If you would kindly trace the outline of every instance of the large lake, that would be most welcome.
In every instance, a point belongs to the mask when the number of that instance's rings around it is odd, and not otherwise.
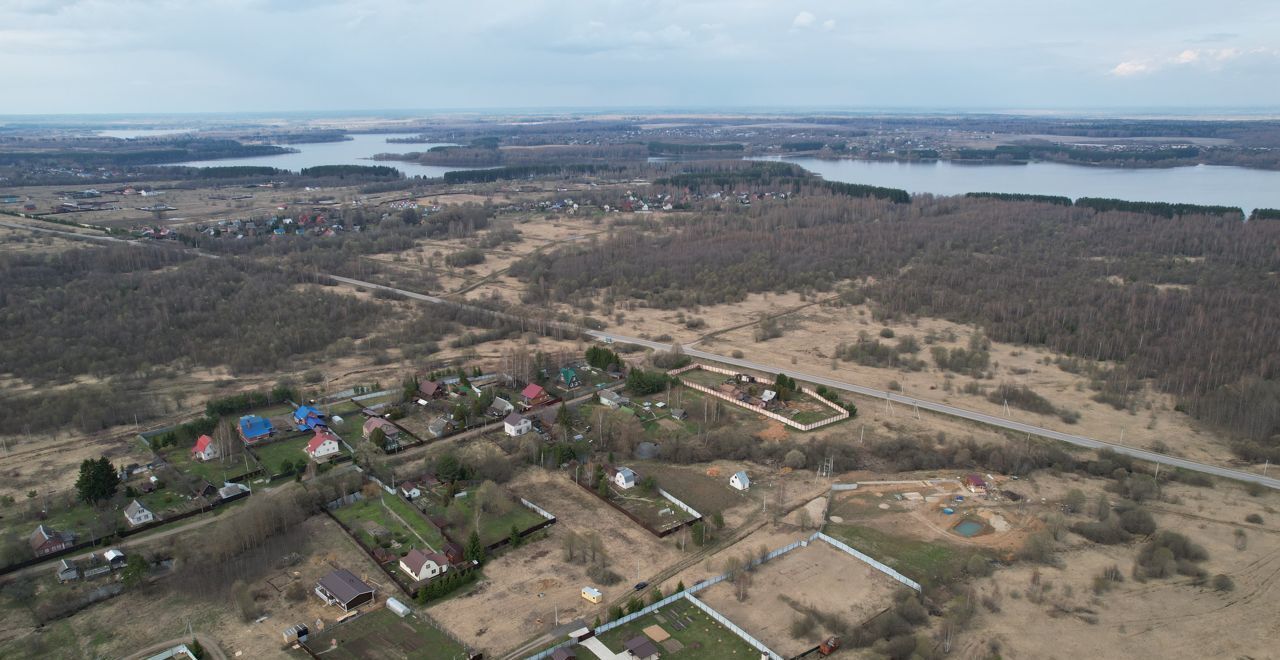
[[[349,141],[281,145],[298,150],[294,153],[255,157],[192,161],[172,164],[192,167],[249,166],[265,166],[294,171],[308,167],[324,165],[385,165],[395,167],[407,176],[441,177],[445,172],[472,168],[422,165],[403,161],[374,161],[370,158],[377,153],[401,153],[426,151],[440,143],[391,144],[387,139],[414,137],[416,133],[398,134],[349,134]]]
[[[1097,197],[1129,200],[1240,206],[1247,214],[1255,208],[1280,208],[1280,172],[1221,166],[1199,166],[1153,169],[1106,168],[1038,162],[1021,165],[976,165],[956,164],[946,161],[907,163],[886,161],[832,160],[807,157],[771,157],[799,165],[832,181],[866,184],[904,189],[910,192],[955,195],[971,192],[1025,193],[1081,197]]]

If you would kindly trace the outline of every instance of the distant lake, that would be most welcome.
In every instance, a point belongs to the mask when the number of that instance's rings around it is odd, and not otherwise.
[[[151,137],[157,137],[195,132],[195,129],[130,129],[126,130],[100,130],[96,132],[98,136],[124,139],[129,139]]]
[[[348,134],[352,139],[347,141],[280,145],[297,150],[293,153],[253,157],[195,161],[167,164],[192,167],[257,166],[273,167],[297,172],[303,168],[324,165],[383,165],[395,167],[407,176],[441,177],[445,172],[475,168],[424,165],[401,161],[375,161],[370,158],[378,153],[402,153],[426,151],[435,146],[453,146],[446,143],[408,143],[396,144],[388,143],[387,139],[416,137],[417,133],[402,133],[398,134]]]
[[[1167,168],[1106,168],[1043,162],[1034,162],[1024,165],[983,165],[955,164],[948,161],[906,163],[889,161],[833,160],[804,157],[771,157],[766,160],[782,160],[796,164],[829,180],[905,189],[909,192],[956,195],[972,192],[990,192],[1056,195],[1074,198],[1095,197],[1142,201],[1238,206],[1247,214],[1256,208],[1280,208],[1280,172],[1225,166],[1198,166]]]

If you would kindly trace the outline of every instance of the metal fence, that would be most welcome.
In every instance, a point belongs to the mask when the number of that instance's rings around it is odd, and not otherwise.
[[[770,649],[765,645],[705,603],[691,595],[686,595],[685,599],[706,614],[749,644],[773,660],[782,660],[781,656]]]
[[[553,520],[557,517],[524,498],[520,498],[520,502],[526,507],[541,515],[544,519]]]
[[[838,540],[819,531],[812,538],[820,539],[837,548],[861,560],[881,572],[918,592],[922,590],[920,584],[878,561]]]
[[[659,494],[682,510],[696,518],[700,518],[703,516],[699,512],[683,502],[665,490],[659,487],[657,491]]]
[[[594,634],[598,635],[651,613],[675,601],[719,583],[729,578],[727,573],[700,582],[684,590],[671,595],[637,611],[610,622],[605,623],[594,629]],[[801,547],[806,547],[817,535],[797,541],[777,549],[761,557],[753,559],[750,564],[754,567]],[[574,645],[576,641],[568,640],[526,658],[526,660],[541,660],[548,657],[557,649]],[[774,658],[778,657],[735,625],[731,629],[747,641],[769,653]],[[728,621],[721,616],[719,620]],[[714,616],[720,616],[716,612]]]
[[[833,491],[846,491],[855,490],[859,488],[859,483],[851,483],[849,484],[832,484],[830,488]]]

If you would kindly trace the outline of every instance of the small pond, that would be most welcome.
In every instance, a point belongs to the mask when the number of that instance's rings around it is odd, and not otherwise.
[[[970,520],[966,520],[959,523],[951,529],[955,533],[965,537],[972,537],[980,533],[984,530],[984,525],[978,522]]]

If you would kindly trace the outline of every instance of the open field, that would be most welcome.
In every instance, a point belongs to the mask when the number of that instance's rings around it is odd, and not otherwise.
[[[558,522],[545,530],[549,537],[502,553],[485,564],[483,579],[468,592],[429,608],[432,615],[459,638],[489,654],[509,649],[554,627],[557,610],[561,623],[580,619],[588,624],[597,616],[606,617],[605,606],[590,603],[580,597],[582,586],[595,586],[604,592],[605,603],[630,592],[633,583],[648,576],[657,567],[673,564],[681,555],[671,541],[661,541],[561,476],[527,468],[506,485],[515,494],[526,497],[557,516]],[[622,575],[622,581],[613,585],[602,585],[587,577],[585,564],[566,561],[563,543],[569,531],[582,537],[592,534],[598,535],[610,569]]]
[[[788,657],[812,648],[833,632],[818,626],[809,634],[797,640],[789,630],[793,620],[800,617],[797,607],[810,608],[853,624],[861,623],[891,605],[893,592],[904,587],[857,559],[820,540],[765,563],[750,573],[750,583],[745,600],[739,600],[735,592],[736,587],[727,581],[716,584],[698,593],[698,597],[778,653]]]
[[[1159,528],[1179,532],[1206,549],[1209,559],[1202,564],[1209,575],[1226,574],[1234,580],[1234,591],[1216,591],[1185,576],[1137,581],[1130,574],[1138,545],[1103,546],[1076,542],[1060,555],[1061,564],[1056,567],[1017,565],[974,583],[979,594],[997,599],[1000,612],[983,611],[972,631],[961,637],[958,658],[983,658],[993,642],[1000,645],[1003,658],[1071,658],[1083,653],[1102,658],[1151,657],[1183,658],[1268,657],[1274,654],[1274,642],[1280,631],[1274,612],[1280,604],[1280,529],[1273,513],[1278,500],[1273,493],[1251,498],[1235,487],[1208,489],[1170,485],[1168,493],[1181,502],[1162,502],[1153,506]],[[1125,578],[1105,593],[1094,594],[1093,578],[1114,564]],[[1096,487],[1097,480],[1076,480],[1042,477],[1044,489],[1059,492],[1068,487]],[[1264,525],[1243,524],[1244,514],[1262,512]],[[1028,598],[1027,594],[1037,590],[1031,579],[1038,573],[1044,600]],[[1236,545],[1236,529],[1244,531],[1244,548]]]
[[[651,614],[636,619],[599,636],[600,640],[612,651],[622,651],[627,640],[645,634],[645,629],[655,625],[670,637],[662,642],[655,642],[663,657],[717,660],[743,660],[758,657],[759,652],[697,607],[680,599]],[[579,653],[591,653],[579,647]]]
[[[437,629],[431,623],[413,615],[402,618],[384,607],[332,627],[309,637],[306,645],[315,651],[324,653],[324,658],[355,660],[371,660],[394,657],[409,660],[426,660],[466,658],[466,650]],[[294,654],[298,657],[308,657],[301,654]]]

